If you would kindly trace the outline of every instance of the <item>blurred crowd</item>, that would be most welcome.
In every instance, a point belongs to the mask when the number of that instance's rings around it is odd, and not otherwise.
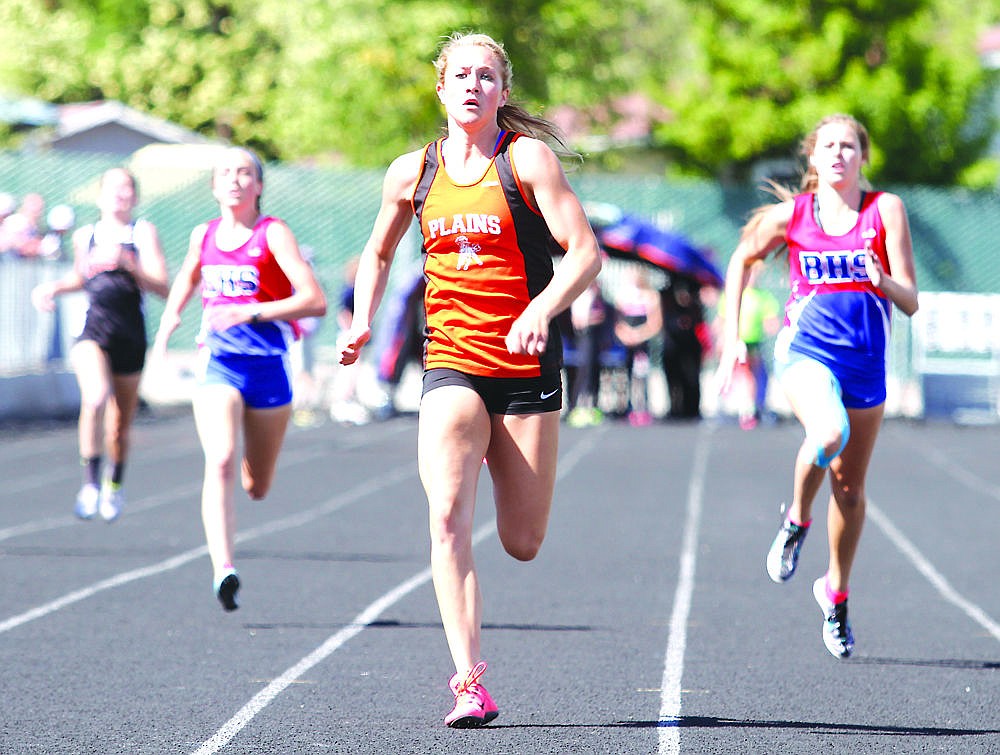
[[[627,420],[634,427],[646,426],[656,421],[696,421],[702,418],[701,377],[704,359],[713,350],[706,315],[713,292],[686,275],[669,274],[662,289],[653,286],[648,268],[636,264],[628,268],[618,285],[604,287],[597,281],[574,302],[563,322],[567,371],[566,423],[573,427],[596,426],[611,418]],[[665,406],[658,413],[650,400],[650,375],[659,370],[667,386]]]
[[[3,191],[0,195],[0,261],[16,258],[27,259],[59,260],[70,256],[69,239],[76,222],[75,211],[67,204],[57,204],[46,212],[46,202],[40,193],[29,193],[19,200],[12,194]]]

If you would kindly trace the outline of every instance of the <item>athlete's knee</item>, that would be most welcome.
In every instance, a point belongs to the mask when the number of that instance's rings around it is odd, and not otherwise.
[[[805,442],[807,446],[813,454],[812,463],[818,467],[825,469],[829,467],[830,463],[839,456],[846,446],[850,437],[850,422],[846,410],[841,406],[834,419],[822,428],[814,428],[809,431]]]
[[[253,479],[243,479],[243,488],[250,499],[255,501],[264,499],[268,493],[270,488],[270,484],[265,484],[260,481]]]
[[[832,461],[838,457],[845,447],[849,438],[849,425],[830,430],[829,434],[807,436],[806,442],[813,454],[812,463],[816,466],[823,469],[828,469]]]
[[[216,480],[222,485],[227,486],[233,482],[235,476],[234,461],[232,456],[211,454],[206,454],[205,459],[205,476],[206,480]]]
[[[806,438],[806,442],[812,454],[812,463],[819,468],[825,469],[829,467],[832,461],[838,457],[846,446],[850,436],[849,426],[845,425],[821,436],[812,435]]]
[[[81,391],[81,411],[92,415],[96,415],[102,413],[106,407],[110,397],[110,391],[91,390]]]
[[[244,461],[241,471],[241,481],[243,489],[251,500],[263,500],[269,492],[273,482],[273,474],[262,475],[249,468]]]
[[[429,507],[429,526],[432,544],[441,549],[458,551],[471,541],[471,517],[464,513],[461,506],[456,501],[442,501],[437,503],[432,502]]]
[[[502,538],[503,547],[508,554],[519,561],[526,562],[533,560],[539,553],[544,538],[544,534],[536,536],[528,535],[524,535],[514,538]]]
[[[545,528],[527,527],[522,524],[512,527],[498,526],[499,538],[506,552],[515,559],[526,562],[532,560],[538,555],[545,537]]]

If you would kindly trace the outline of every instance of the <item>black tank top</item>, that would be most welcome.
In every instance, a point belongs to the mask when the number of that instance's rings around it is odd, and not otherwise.
[[[96,222],[93,227],[87,253],[86,277],[84,289],[89,299],[86,330],[93,334],[97,332],[135,338],[145,338],[145,333],[142,303],[142,292],[134,276],[128,271],[116,268],[102,267],[99,260],[92,260],[91,256],[97,244],[96,237],[102,231]],[[121,237],[116,240],[127,254],[132,255],[134,262],[138,265],[138,251],[134,242],[134,222],[126,227]]]

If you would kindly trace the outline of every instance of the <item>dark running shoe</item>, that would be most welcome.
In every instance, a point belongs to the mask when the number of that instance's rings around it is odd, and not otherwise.
[[[221,580],[214,585],[215,591],[218,599],[225,611],[233,611],[239,608],[236,597],[240,587],[239,577],[235,571],[231,570],[225,574]]]
[[[766,569],[771,580],[777,583],[782,583],[787,581],[794,575],[802,545],[809,529],[808,525],[803,526],[794,524],[785,518],[768,552],[766,559]]]
[[[814,582],[813,589],[814,596],[824,615],[824,623],[822,632],[825,645],[829,652],[837,658],[847,658],[851,655],[854,644],[854,639],[847,615],[847,600],[835,604],[831,603],[826,593],[825,577],[821,577]]]

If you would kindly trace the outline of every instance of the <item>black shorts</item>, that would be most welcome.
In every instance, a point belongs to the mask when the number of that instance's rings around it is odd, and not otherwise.
[[[141,372],[144,366],[147,348],[146,342],[119,338],[97,338],[85,331],[76,341],[94,340],[108,356],[112,375],[128,375]]]
[[[83,329],[76,341],[90,340],[96,342],[109,357],[112,375],[127,375],[141,372],[144,366],[147,348],[144,317],[139,306],[115,309],[90,304]]]
[[[533,414],[560,411],[562,407],[562,396],[561,373],[557,372],[535,377],[499,378],[471,375],[447,368],[434,368],[424,372],[422,396],[441,386],[456,385],[470,388],[480,396],[490,414],[506,415]]]

